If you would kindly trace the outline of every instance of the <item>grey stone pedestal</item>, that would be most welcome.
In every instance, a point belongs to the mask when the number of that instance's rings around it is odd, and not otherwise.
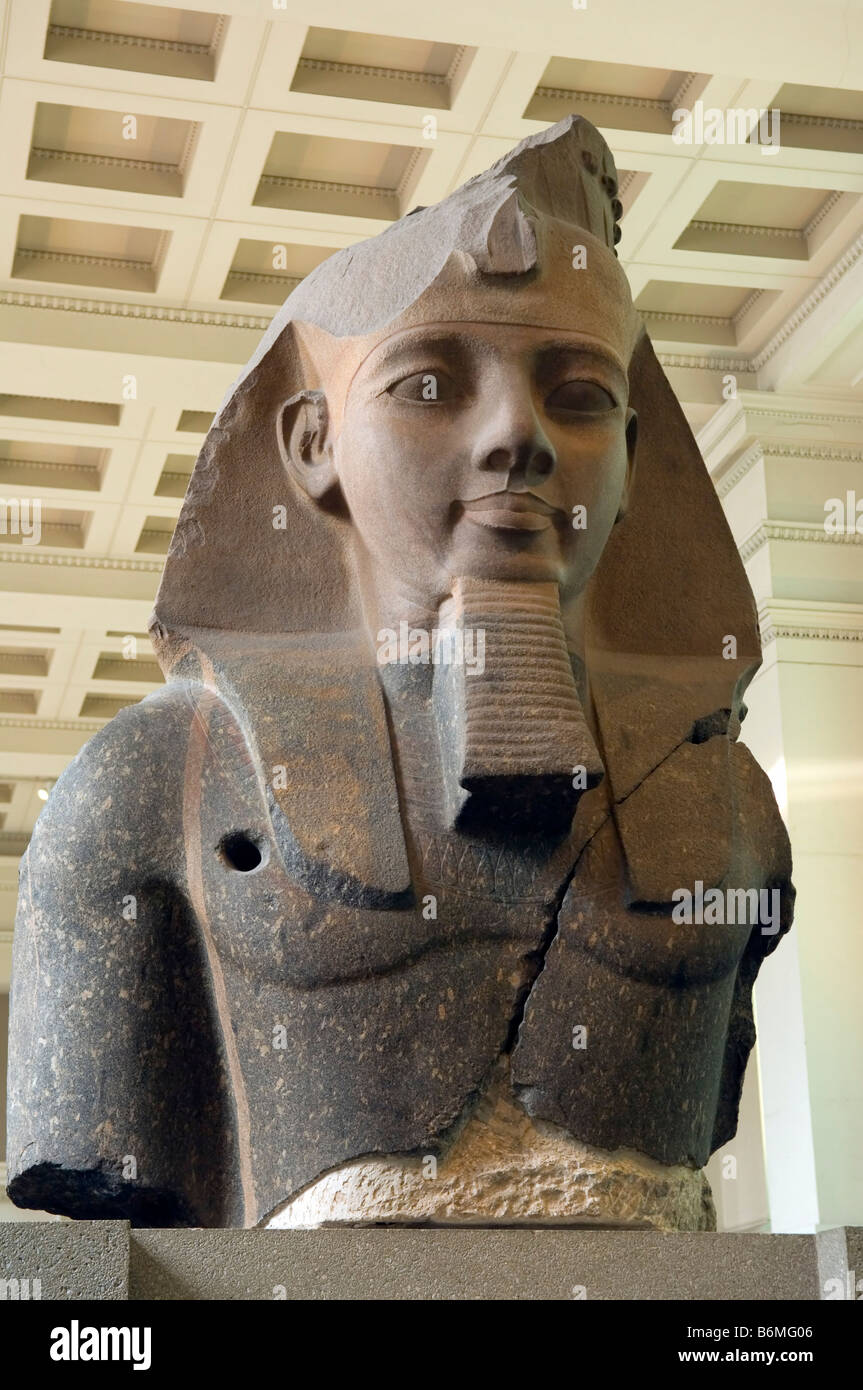
[[[863,1280],[863,1228],[840,1228],[817,1235],[679,1234],[549,1229],[338,1229],[303,1232],[255,1230],[131,1230],[125,1222],[0,1223],[0,1298],[138,1300],[551,1300],[813,1300],[854,1296],[856,1278]]]

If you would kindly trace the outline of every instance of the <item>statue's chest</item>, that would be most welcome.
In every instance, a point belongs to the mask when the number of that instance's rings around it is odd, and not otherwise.
[[[432,955],[444,966],[445,955],[492,952],[494,970],[534,952],[545,942],[574,863],[573,847],[566,840],[551,845],[532,835],[471,837],[443,826],[434,797],[427,794],[436,779],[422,775],[424,758],[412,756],[413,779],[395,779],[369,787],[358,781],[355,768],[330,767],[325,758],[287,769],[287,798],[259,775],[237,730],[214,709],[201,740],[200,798],[186,822],[191,899],[206,918],[217,954],[263,983],[312,990],[407,969]],[[359,801],[363,820],[351,818]]]
[[[572,856],[565,847],[550,849],[539,842],[519,846],[468,837],[452,832],[420,829],[411,837],[415,855],[415,879],[424,892],[435,891],[441,895],[456,894],[472,901],[508,906],[549,903],[559,897],[572,869]]]
[[[286,865],[274,836],[243,837],[228,850],[217,830],[217,815],[205,813],[205,844],[212,848],[202,866],[201,901],[218,954],[260,978],[302,989],[312,989],[407,968],[430,952],[441,953],[469,953],[496,944],[510,960],[542,948],[570,873],[565,847],[547,860],[443,833],[412,843],[419,852],[410,887],[398,901],[380,902],[350,884],[337,884],[324,868],[316,885],[313,872],[298,880]],[[255,852],[245,858],[237,849],[254,845]]]

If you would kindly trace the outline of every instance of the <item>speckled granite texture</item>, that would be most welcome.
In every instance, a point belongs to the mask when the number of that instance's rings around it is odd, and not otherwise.
[[[16,1223],[0,1224],[0,1280],[20,1279],[41,1280],[42,1299],[237,1300],[437,1299],[612,1300],[716,1299],[725,1301],[834,1300],[847,1284],[847,1271],[863,1239],[860,1228],[840,1228],[815,1236],[558,1231],[554,1230],[330,1230],[313,1232],[168,1230],[130,1231],[125,1222],[63,1224]]]
[[[399,1223],[447,1212],[462,1221],[589,1218],[601,1224],[704,1225],[710,1218],[700,1168],[735,1132],[742,1079],[754,1036],[750,993],[758,968],[792,922],[791,850],[769,781],[739,738],[745,689],[761,659],[754,599],[714,487],[638,315],[616,253],[621,211],[613,159],[599,132],[575,115],[532,137],[452,195],[324,261],[291,295],[218,413],[197,462],[163,573],[150,633],[168,684],[115,718],[81,752],[54,787],[22,865],[12,978],[8,1150],[9,1194],[18,1205],[85,1218],[127,1218],[137,1227],[256,1227],[320,1180],[336,1202],[342,1165],[435,1162],[448,1189],[383,1204]],[[504,1109],[536,1144],[477,1170],[475,1150],[458,1142],[505,1059]],[[741,895],[749,914],[674,916],[680,892]],[[548,1162],[548,1128],[559,1130],[558,1158]],[[626,1153],[615,1175],[596,1154]]]

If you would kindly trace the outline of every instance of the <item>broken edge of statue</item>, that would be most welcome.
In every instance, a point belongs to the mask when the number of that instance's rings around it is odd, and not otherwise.
[[[612,157],[596,129],[575,116],[530,139],[447,199],[328,259],[292,293],[216,417],[196,465],[165,569],[151,630],[167,685],[111,721],[80,753],[54,788],[23,862],[14,952],[10,1065],[9,1194],[18,1204],[81,1217],[128,1217],[135,1225],[316,1225],[329,1222],[578,1223],[704,1229],[713,1217],[702,1165],[735,1131],[742,1078],[754,1037],[750,992],[761,961],[791,924],[789,843],[768,780],[739,738],[743,693],[761,658],[753,596],[704,464],[636,313],[615,250],[621,209]]]

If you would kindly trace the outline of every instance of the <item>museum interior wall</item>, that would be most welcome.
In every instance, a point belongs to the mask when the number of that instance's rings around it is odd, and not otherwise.
[[[157,585],[196,456],[216,409],[284,298],[328,254],[377,233],[415,206],[431,205],[528,136],[576,111],[597,125],[615,155],[623,208],[620,259],[654,345],[705,459],[756,598],[763,650],[741,737],[769,776],[792,842],[797,900],[795,930],[763,967],[754,992],[758,1039],[744,1084],[739,1132],[709,1163],[720,1230],[802,1232],[863,1222],[863,1032],[860,904],[863,750],[863,11],[827,2],[815,18],[803,0],[710,8],[688,29],[664,0],[636,13],[624,33],[599,2],[580,12],[559,0],[471,9],[445,0],[428,9],[372,0],[360,12],[338,0],[319,0],[311,28],[295,4],[139,5],[120,0],[32,0],[4,7],[0,111],[0,493],[42,502],[40,538],[9,525],[0,537],[0,1070],[5,1078],[6,1015],[19,860],[56,778],[104,722],[163,682],[146,630]],[[781,111],[779,143],[744,114],[741,138],[677,140],[674,111]],[[25,1215],[0,1195],[0,1220],[28,1219]]]

